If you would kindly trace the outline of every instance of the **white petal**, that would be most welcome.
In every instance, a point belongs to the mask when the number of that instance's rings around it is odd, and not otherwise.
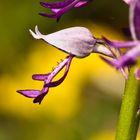
[[[46,35],[42,35],[38,30],[37,25],[35,28],[35,33],[33,33],[30,29],[30,32],[34,38],[38,39],[42,39],[48,43],[61,50],[67,53],[72,54],[78,57],[84,57],[90,54],[93,50],[94,44],[95,46],[96,41],[93,37],[91,33],[87,28],[81,27],[73,27],[62,30],[59,31],[51,34]]]
[[[31,30],[29,30],[30,34],[36,39],[42,39],[43,37],[43,36],[39,31],[37,26],[35,26],[35,33]]]
[[[109,49],[102,45],[96,45],[95,47],[94,45],[93,53],[98,53],[111,57],[113,57],[113,55],[111,51]]]

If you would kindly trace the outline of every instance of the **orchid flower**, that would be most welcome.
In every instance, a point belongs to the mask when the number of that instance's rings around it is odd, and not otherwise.
[[[41,6],[46,7],[44,8],[49,8],[52,12],[52,14],[42,13],[40,13],[40,15],[45,16],[51,18],[57,18],[55,19],[59,20],[61,16],[65,13],[69,11],[73,8],[78,8],[84,6],[85,6],[90,2],[94,0],[64,0],[64,2],[56,2],[52,3],[40,2]]]
[[[112,52],[102,44],[101,40],[96,38],[92,36],[92,34],[87,28],[83,27],[73,27],[62,30],[51,34],[45,35],[41,34],[39,31],[37,25],[35,28],[35,34],[31,29],[30,31],[31,35],[36,39],[41,39],[55,47],[60,50],[69,54],[63,61],[59,63],[57,67],[51,72],[47,74],[35,74],[32,76],[33,80],[35,80],[44,81],[44,85],[42,89],[40,90],[27,89],[25,90],[18,90],[17,92],[25,96],[30,98],[34,98],[34,103],[38,103],[40,104],[44,97],[48,92],[50,87],[55,87],[59,85],[63,82],[66,77],[70,67],[71,62],[74,57],[81,58],[82,58],[86,57],[92,53],[98,53],[103,54],[110,57],[113,57]],[[64,67],[66,67],[65,70],[64,74],[60,79],[56,81],[52,81],[54,78]]]
[[[124,55],[123,53],[118,59],[110,60],[106,58],[102,57],[106,62],[116,67],[117,69],[129,66],[135,64],[140,55],[140,0],[133,0],[133,1],[130,5],[129,13],[129,17],[130,29],[133,40],[131,41],[126,41],[122,42],[116,41],[111,41],[108,39],[103,37],[103,39],[107,45],[108,44],[111,47],[118,48],[116,49],[124,48],[128,48]],[[140,74],[138,75],[139,72],[135,72],[136,76],[136,77],[138,80],[137,76],[140,76]]]

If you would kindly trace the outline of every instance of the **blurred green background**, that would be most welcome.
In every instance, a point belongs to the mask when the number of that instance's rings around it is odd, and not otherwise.
[[[35,104],[32,103],[32,99],[26,98],[15,91],[19,89],[41,89],[43,83],[34,81],[31,78],[32,74],[37,73],[47,73],[51,71],[52,67],[56,66],[57,62],[61,59],[65,58],[66,54],[46,44],[40,40],[35,40],[29,33],[29,29],[34,30],[35,25],[38,25],[40,31],[45,34],[51,33],[68,27],[77,26],[83,26],[89,28],[96,37],[100,37],[103,35],[111,39],[118,40],[122,40],[127,39],[122,32],[122,28],[128,27],[128,6],[120,0],[113,1],[111,0],[96,0],[91,4],[85,7],[78,9],[74,9],[68,13],[62,16],[61,20],[57,23],[54,19],[49,19],[38,15],[39,12],[46,11],[48,10],[41,7],[38,0],[22,1],[15,0],[7,1],[2,0],[0,6],[0,13],[1,17],[0,28],[1,33],[0,36],[1,41],[0,50],[0,130],[0,140],[51,140],[114,140],[116,125],[118,117],[124,85],[124,79],[117,71],[106,64],[101,60],[98,55],[93,54],[84,59],[74,59],[67,77],[65,81],[58,87],[50,89],[49,94],[44,99],[41,105]]]

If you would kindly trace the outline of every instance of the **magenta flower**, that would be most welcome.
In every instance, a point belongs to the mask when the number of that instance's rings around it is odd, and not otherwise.
[[[65,13],[69,11],[73,8],[78,8],[84,6],[85,6],[90,2],[94,0],[64,0],[64,2],[56,2],[52,3],[40,2],[40,3],[43,7],[48,8],[52,11],[52,14],[42,13],[40,13],[40,15],[45,16],[51,18],[57,18],[55,19],[59,20],[61,16]]]
[[[44,85],[42,89],[40,90],[27,89],[25,90],[18,90],[17,92],[25,96],[30,98],[34,98],[34,103],[38,103],[40,104],[44,97],[48,92],[50,87],[55,87],[59,85],[63,82],[66,77],[69,70],[72,59],[75,57],[81,58],[86,57],[92,53],[98,53],[103,54],[108,56],[113,57],[112,52],[107,48],[103,45],[101,40],[96,38],[92,36],[91,32],[86,28],[82,27],[73,27],[62,30],[51,34],[45,35],[41,34],[36,25],[35,30],[35,34],[34,32],[30,30],[31,35],[36,39],[42,39],[46,42],[52,45],[60,50],[65,52],[69,54],[63,61],[59,63],[57,67],[51,72],[47,74],[35,74],[32,76],[33,80],[37,80],[44,81]],[[64,67],[66,67],[65,70],[64,74],[60,79],[56,81],[52,81],[54,78]]]
[[[116,67],[117,69],[125,67],[132,65],[136,63],[136,61],[140,55],[140,0],[133,0],[133,1],[130,5],[130,11],[129,9],[130,14],[129,15],[130,25],[130,29],[133,40],[134,41],[128,41],[122,42],[116,41],[118,42],[107,40],[109,39],[103,38],[103,39],[107,45],[108,44],[111,47],[118,48],[116,49],[124,48],[128,48],[128,49],[125,54],[121,54],[121,57],[117,58],[119,59],[110,60],[103,57],[102,58],[108,63]]]

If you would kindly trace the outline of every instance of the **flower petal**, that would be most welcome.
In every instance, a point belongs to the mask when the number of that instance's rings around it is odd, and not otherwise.
[[[56,2],[52,3],[40,2],[41,6],[45,7],[46,8],[62,8],[70,4],[74,1],[76,0],[66,0],[63,2]]]
[[[48,87],[43,87],[43,88],[40,95],[37,96],[33,101],[33,103],[37,103],[41,104],[42,101],[46,94],[48,93],[49,89]]]
[[[140,46],[136,47],[133,48],[128,51],[118,59],[112,60],[107,59],[103,57],[100,57],[109,64],[115,66],[117,68],[119,68],[132,65],[136,63],[136,59],[140,56]]]
[[[42,35],[38,30],[37,25],[35,28],[35,33],[30,30],[30,32],[34,38],[38,39],[42,39],[48,43],[65,52],[69,54],[72,54],[76,56],[77,57],[85,57],[89,55],[91,53],[96,42],[96,39],[94,39],[91,33],[87,28],[81,27],[73,27],[61,30],[51,34],[46,35]]]
[[[85,6],[89,3],[89,0],[85,0],[87,1],[81,1],[77,3],[77,4],[73,7],[78,8]]]
[[[79,1],[80,0],[74,0],[70,1],[69,0],[65,1],[68,2],[65,4],[67,5],[61,8],[60,9],[58,5],[58,7],[56,6],[51,5],[50,4],[51,8],[49,7],[53,13],[54,14],[50,14],[40,13],[40,15],[45,16],[51,18],[57,18],[57,22],[59,20],[62,15],[72,9]],[[46,7],[48,6],[44,3],[40,3],[42,4],[42,6]]]
[[[35,98],[41,94],[41,91],[39,90],[17,90],[17,92],[27,97],[31,98]]]
[[[111,49],[109,49],[106,47],[102,45],[95,45],[93,49],[93,53],[97,53],[105,55],[110,57],[114,57],[114,56],[110,50]]]
[[[119,41],[112,41],[104,37],[101,38],[105,41],[106,44],[112,47],[119,48],[129,48],[134,47],[140,44],[140,41],[127,41],[123,42]]]
[[[41,104],[42,101],[46,94],[42,94],[38,96],[33,100],[33,103],[37,103]]]
[[[32,79],[35,80],[43,81],[48,78],[48,77],[50,74],[51,73],[47,74],[36,74],[32,75]]]

